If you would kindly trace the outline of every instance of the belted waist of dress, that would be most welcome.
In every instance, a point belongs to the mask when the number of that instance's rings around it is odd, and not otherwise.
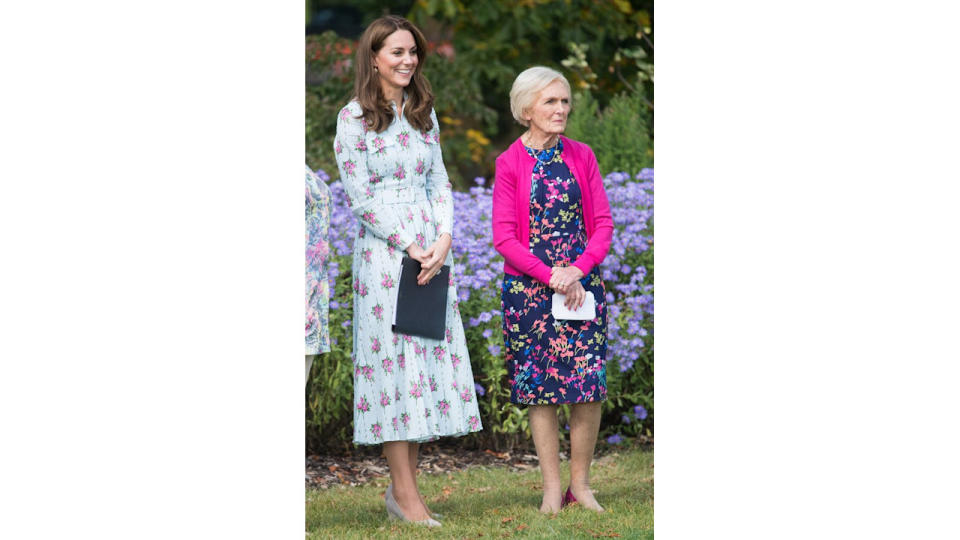
[[[423,188],[412,188],[386,189],[376,194],[376,198],[379,198],[380,202],[390,205],[395,204],[409,204],[427,202],[428,198],[426,192]]]

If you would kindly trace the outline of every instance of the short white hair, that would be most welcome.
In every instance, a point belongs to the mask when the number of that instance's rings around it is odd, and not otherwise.
[[[538,93],[555,81],[560,80],[570,94],[570,86],[568,81],[559,71],[543,66],[535,66],[525,70],[518,75],[513,84],[510,93],[510,107],[514,119],[523,126],[529,127],[529,122],[523,118],[524,111],[532,106]]]

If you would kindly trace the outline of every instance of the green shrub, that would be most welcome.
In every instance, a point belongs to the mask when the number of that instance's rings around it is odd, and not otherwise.
[[[306,62],[305,115],[305,161],[314,170],[336,171],[337,167],[334,158],[333,145],[336,129],[337,112],[347,103],[352,93],[353,85],[352,57],[354,44],[350,41],[339,37],[331,30],[322,34],[307,36],[305,56]]]
[[[641,169],[653,167],[653,151],[647,117],[649,109],[638,94],[630,93],[621,93],[614,97],[606,108],[600,111],[596,100],[590,92],[582,92],[573,97],[574,106],[569,117],[565,134],[571,138],[588,144],[596,154],[601,173],[606,174],[616,171],[622,171],[632,176],[637,174]]]
[[[333,278],[335,286],[330,288],[332,307],[329,311],[330,352],[320,356],[313,364],[306,389],[306,440],[308,449],[333,448],[341,450],[353,447],[353,372],[352,349],[352,303],[351,272],[352,256],[331,252],[331,262],[327,268],[335,273],[341,268],[346,270]]]

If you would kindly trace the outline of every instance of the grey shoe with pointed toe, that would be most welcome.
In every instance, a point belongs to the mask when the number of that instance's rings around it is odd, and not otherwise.
[[[391,520],[399,520],[413,523],[418,525],[422,525],[428,527],[442,527],[441,523],[429,517],[423,520],[417,521],[412,521],[406,518],[392,494],[392,485],[389,485],[386,490],[385,497],[386,508],[388,513],[388,518]]]

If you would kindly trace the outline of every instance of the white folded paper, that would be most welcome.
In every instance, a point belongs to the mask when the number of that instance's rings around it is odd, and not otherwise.
[[[592,293],[588,291],[581,307],[576,310],[571,310],[566,307],[564,303],[566,296],[559,293],[554,293],[552,299],[552,313],[554,318],[558,320],[593,320],[596,316],[596,306],[594,297]]]

